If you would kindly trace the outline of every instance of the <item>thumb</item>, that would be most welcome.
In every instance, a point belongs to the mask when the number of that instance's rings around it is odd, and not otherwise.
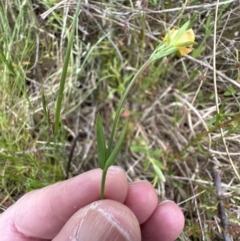
[[[63,241],[67,240],[82,241],[113,241],[111,240],[120,241],[140,241],[141,237],[139,224],[137,219],[129,208],[122,204],[118,202],[111,200],[100,200],[102,201],[97,201],[79,210],[70,218],[62,229],[58,234],[52,241]]]

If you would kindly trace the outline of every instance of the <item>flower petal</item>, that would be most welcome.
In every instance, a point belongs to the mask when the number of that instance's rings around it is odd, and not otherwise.
[[[183,56],[184,56],[191,52],[193,48],[192,47],[195,39],[195,35],[192,29],[189,29],[184,32],[180,34],[179,30],[173,29],[171,29],[164,38],[163,41],[164,41],[166,45],[171,45],[175,47],[177,47],[178,51],[182,57]]]
[[[195,38],[195,35],[192,29],[188,29],[190,30],[185,31],[177,42],[178,45],[185,44],[183,43],[190,42],[194,42]]]
[[[184,47],[178,47],[178,50],[181,56],[185,56],[186,55],[192,51],[192,46],[187,46],[189,47],[182,46]]]

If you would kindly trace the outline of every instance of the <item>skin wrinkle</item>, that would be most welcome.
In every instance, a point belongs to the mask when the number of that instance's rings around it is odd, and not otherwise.
[[[54,211],[54,205],[52,205],[52,202],[56,202],[52,196],[54,196],[55,193],[61,193],[61,196],[64,197],[66,196],[67,191],[66,182],[63,182],[58,188],[54,187],[55,188],[50,189],[50,198],[48,200],[50,201],[47,204],[47,208],[48,206],[49,210],[53,217],[57,217],[55,218],[59,220],[64,224],[66,220],[66,218],[59,215],[58,216],[58,212]],[[65,200],[63,199],[62,198],[61,203],[64,203]]]
[[[38,239],[30,237],[26,237],[23,233],[19,232],[14,221],[14,219],[5,220],[3,219],[4,221],[2,226],[4,226],[4,231],[5,233],[2,237],[1,235],[1,240],[4,241],[9,241],[12,236],[14,236],[14,241],[36,241],[41,239]],[[13,240],[12,238],[11,240]]]
[[[4,217],[6,216],[5,213],[2,213],[0,216],[0,234],[4,233],[3,234],[2,236],[1,234],[1,239],[2,237],[3,241],[7,240],[9,238],[8,236],[6,240],[5,237],[6,239],[6,233],[12,233],[10,232],[15,233],[19,233],[17,229],[16,225],[14,221],[15,220],[11,218],[11,217],[7,219]],[[11,215],[9,216],[14,215],[14,209],[11,207],[10,206],[8,210],[10,214]]]
[[[125,238],[125,240],[127,240],[131,241],[130,235],[128,234],[118,221],[118,220],[115,219],[114,216],[113,216],[108,213],[103,209],[98,209],[99,213],[103,215],[102,216],[106,218],[112,225],[112,229],[114,227],[119,230],[119,231]]]
[[[99,204],[100,203],[95,202],[97,203],[93,203],[88,207],[90,208],[86,208],[80,218],[81,218],[81,222],[79,223],[77,223],[76,228],[74,230],[73,237],[74,237],[73,241],[78,241],[80,237],[81,240],[82,239],[80,229],[81,231],[81,227],[84,221],[84,218],[87,214],[91,208],[91,205],[93,210],[95,205],[97,208]],[[78,222],[78,219],[75,221]]]
[[[50,206],[50,200],[49,198],[45,199],[44,197],[38,198],[34,194],[34,192],[38,192],[39,191],[34,191],[21,198],[19,203],[18,206],[14,206],[14,207],[12,211],[12,217],[18,217],[17,220],[14,221],[17,232],[26,236],[27,237],[33,237],[33,233],[29,230],[36,229],[36,222],[35,218],[37,214],[40,220],[44,223],[45,227],[48,227],[49,232],[52,232],[52,226],[55,224],[44,221],[46,220],[46,213],[47,213],[48,216],[51,211],[51,215],[57,219],[59,219],[60,218],[56,216],[52,210]],[[19,209],[21,206],[25,210],[24,217],[24,222],[23,220],[24,225],[22,225],[22,221],[21,217],[19,217]],[[47,194],[52,195],[51,188],[50,186],[46,193]],[[49,212],[42,212],[40,208],[49,209]],[[65,221],[59,220],[62,222],[62,226],[64,225]],[[34,215],[33,216],[32,210],[36,210]],[[34,236],[38,237],[37,231]],[[39,203],[41,203],[41,204],[39,208]],[[30,208],[25,208],[25,207],[29,207]]]
[[[70,236],[70,237],[72,241],[76,241],[83,240],[83,238],[81,234],[81,227],[84,221],[84,219],[89,212],[95,210],[103,217],[112,225],[110,229],[109,227],[106,228],[108,229],[102,228],[106,230],[105,233],[111,232],[112,229],[116,228],[123,237],[127,240],[131,241],[131,236],[130,234],[126,232],[124,227],[121,227],[121,225],[115,217],[108,212],[108,210],[103,209],[105,208],[98,207],[100,204],[100,202],[95,202],[88,206],[88,207],[81,216],[81,221],[82,222],[78,223],[77,228],[74,229],[73,236]],[[106,235],[107,237],[109,236],[107,235]],[[74,239],[71,238],[74,237]]]
[[[18,233],[26,236],[31,236],[31,234],[22,228],[21,225],[20,225],[16,222],[17,221],[13,219],[13,223],[14,227]],[[24,222],[27,223],[27,226],[30,226],[31,220],[30,222],[31,212],[30,214],[31,210],[29,209],[27,209],[25,214],[24,219],[25,219]],[[12,213],[13,213],[12,216],[13,217],[18,215],[19,209],[15,208],[13,208]],[[21,199],[25,201],[25,205],[28,206],[28,202],[30,202],[30,200],[27,200]],[[21,205],[19,205],[20,207],[21,209]],[[24,207],[23,205],[22,207]]]
[[[64,225],[64,221],[59,218],[56,214],[57,213],[53,211],[51,206],[51,202],[52,198],[46,198],[48,199],[40,198],[43,200],[36,200],[35,202],[36,204],[40,202],[42,202],[41,207],[45,209],[48,209],[48,212],[44,211],[45,215],[43,217],[41,214],[41,210],[38,210],[37,212],[40,217],[40,218],[44,224],[46,228],[47,226],[48,232],[52,232],[54,225],[48,221],[47,223],[46,219],[46,213],[48,213],[47,215],[49,215],[49,214],[55,218],[55,219],[61,221]],[[49,196],[53,195],[52,194],[51,188],[47,191],[49,192]],[[38,208],[37,205],[36,208]],[[47,236],[49,236],[48,234]]]

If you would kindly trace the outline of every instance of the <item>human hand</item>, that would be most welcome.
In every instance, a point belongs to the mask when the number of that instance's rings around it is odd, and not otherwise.
[[[42,189],[33,191],[25,195],[0,215],[0,236],[2,241],[41,241],[45,240],[60,241],[70,240],[75,241],[160,241],[172,241],[176,239],[182,231],[184,224],[184,218],[182,213],[178,206],[172,202],[166,201],[158,205],[157,195],[153,187],[147,182],[143,181],[130,184],[127,182],[125,174],[123,170],[117,167],[110,167],[107,175],[105,193],[105,200],[99,200],[101,177],[101,169],[95,169],[77,176],[71,179],[48,186]]]

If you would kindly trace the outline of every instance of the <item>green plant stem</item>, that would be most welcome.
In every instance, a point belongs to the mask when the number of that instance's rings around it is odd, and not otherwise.
[[[105,184],[107,172],[108,168],[104,168],[103,170],[101,182],[101,188],[100,199],[104,199]]]
[[[122,97],[121,98],[117,108],[116,113],[113,124],[113,127],[111,133],[109,144],[107,152],[107,158],[105,159],[108,159],[111,153],[113,142],[114,136],[116,131],[116,127],[120,116],[122,105],[123,107],[124,100],[125,100],[135,81],[142,72],[151,62],[152,61],[150,57],[147,62],[144,63],[130,82],[127,87]],[[103,170],[101,182],[101,189],[100,198],[103,199],[104,199],[105,184],[108,167],[105,167]]]
[[[153,62],[158,59],[162,58],[176,51],[178,49],[175,47],[171,46],[167,46],[163,44],[160,44],[150,57],[141,67],[135,75],[128,85],[121,98],[118,105],[113,123],[113,125],[110,138],[108,147],[106,155],[106,161],[110,157],[112,150],[113,141],[115,134],[118,121],[121,113],[121,109],[126,98],[136,80],[146,67],[147,67]],[[106,162],[103,170],[101,184],[101,189],[100,198],[104,200],[104,195],[105,183],[108,167],[111,165],[106,165]]]
[[[149,64],[156,60],[172,53],[176,51],[176,48],[169,46],[167,47],[163,45],[160,45],[160,48],[157,48],[147,61],[145,62],[135,75],[128,85],[126,89],[121,98],[117,108],[116,113],[114,120],[108,147],[107,158],[108,158],[111,152],[113,143],[114,135],[115,137],[116,127],[121,113],[121,109],[125,100],[133,85],[136,80],[146,67],[148,67]]]
[[[121,98],[117,108],[116,113],[113,124],[113,127],[111,133],[108,149],[108,156],[110,155],[112,148],[113,141],[116,129],[117,124],[120,116],[122,106],[123,106],[124,101],[126,98],[133,85],[135,81],[146,67],[151,63],[151,62],[150,58],[148,61],[144,63],[130,82],[127,87],[124,93]]]
[[[66,53],[60,81],[60,85],[59,89],[57,102],[56,107],[55,115],[54,132],[54,137],[56,137],[58,133],[59,124],[60,120],[60,115],[62,103],[64,88],[66,80],[67,73],[69,61],[73,43],[75,27],[77,23],[78,15],[81,5],[81,0],[78,1],[78,2],[76,11],[74,17],[71,31]]]

